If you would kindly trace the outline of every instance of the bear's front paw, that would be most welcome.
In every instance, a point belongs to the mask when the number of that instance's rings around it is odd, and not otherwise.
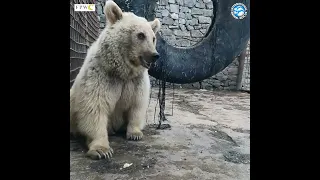
[[[133,131],[128,131],[126,135],[127,139],[130,140],[138,140],[142,139],[143,135],[143,134],[140,130],[137,130]]]
[[[91,158],[95,160],[106,159],[108,158],[109,159],[111,158],[113,153],[113,149],[110,147],[106,148],[108,147],[99,146],[95,148],[88,151],[86,155]]]

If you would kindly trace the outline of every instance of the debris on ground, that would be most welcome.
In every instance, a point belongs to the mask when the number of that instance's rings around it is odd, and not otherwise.
[[[123,165],[123,169],[131,166],[133,163],[128,164],[130,163],[126,163]]]

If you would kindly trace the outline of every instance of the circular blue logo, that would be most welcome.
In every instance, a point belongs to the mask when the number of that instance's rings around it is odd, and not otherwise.
[[[247,7],[242,3],[238,3],[234,4],[231,8],[231,15],[236,19],[243,19],[247,14]]]

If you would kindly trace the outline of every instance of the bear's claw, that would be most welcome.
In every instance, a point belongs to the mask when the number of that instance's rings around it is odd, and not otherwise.
[[[130,140],[135,140],[133,141],[141,140],[143,136],[143,134],[140,130],[140,132],[128,133],[127,134],[127,139]]]
[[[94,150],[90,150],[87,152],[87,156],[88,156],[93,159],[96,160],[105,159],[109,159],[111,158],[113,153],[113,149],[111,148],[106,148],[102,147]]]

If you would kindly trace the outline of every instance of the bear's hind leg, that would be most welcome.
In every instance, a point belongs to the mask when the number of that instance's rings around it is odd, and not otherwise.
[[[109,132],[111,129],[114,133],[115,134],[121,134],[125,132],[126,130],[127,121],[126,123],[125,119],[128,119],[125,116],[126,113],[119,107],[116,107],[112,115],[109,120],[108,130],[109,134],[111,133]]]

